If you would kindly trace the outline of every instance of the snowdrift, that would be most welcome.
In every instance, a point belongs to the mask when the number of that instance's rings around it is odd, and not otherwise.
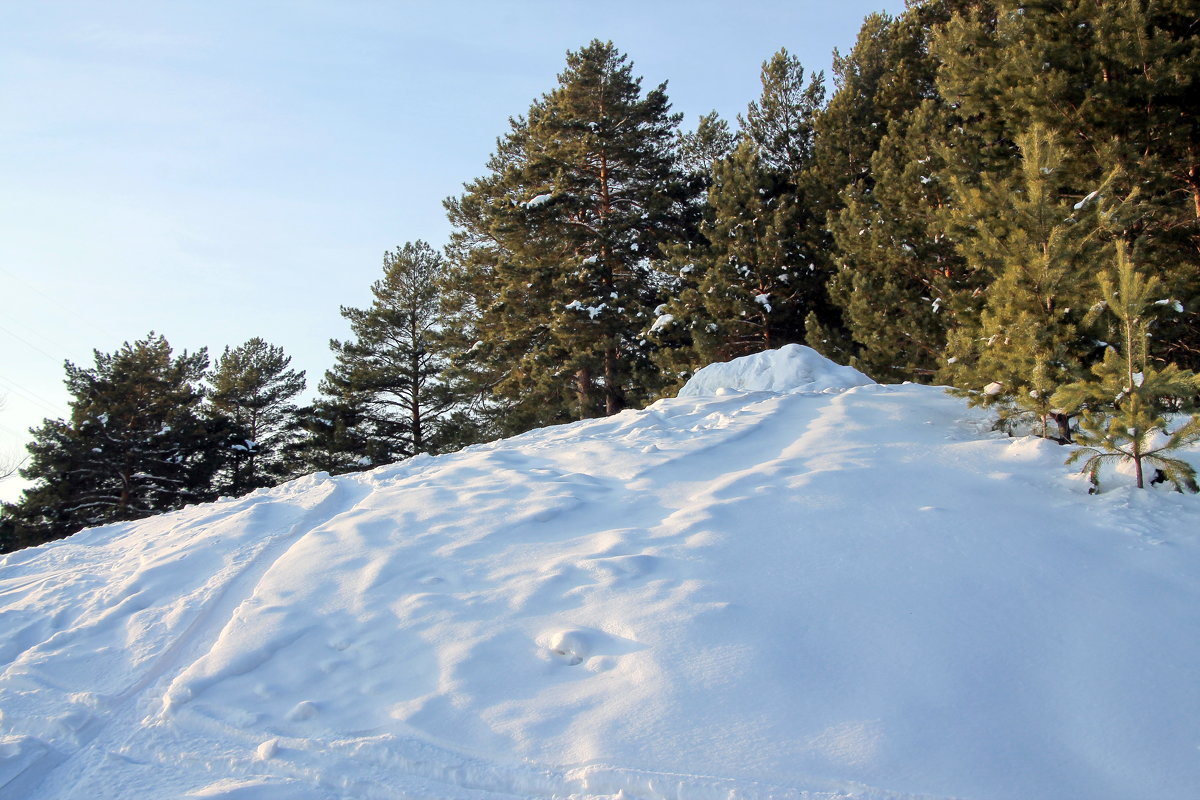
[[[781,348],[755,354],[725,362],[711,364],[700,369],[679,392],[679,397],[696,397],[721,394],[731,391],[764,391],[784,393],[803,392],[834,392],[874,383],[870,378],[854,368],[838,365],[806,346],[795,344],[788,344]]]
[[[1200,590],[1200,513],[1196,497],[1123,488],[1090,498],[1055,444],[991,435],[979,414],[934,387],[873,385],[801,348],[700,371],[684,396],[613,417],[541,430],[505,441],[338,478],[315,475],[266,491],[133,523],[89,530],[64,541],[6,556],[0,573],[0,799],[219,798],[238,800],[417,798],[978,798],[1183,798],[1200,786]]]

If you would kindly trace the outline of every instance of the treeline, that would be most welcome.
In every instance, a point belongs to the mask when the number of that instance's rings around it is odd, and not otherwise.
[[[1154,413],[1182,410],[1194,399],[1200,345],[1200,27],[1195,0],[930,1],[913,3],[900,16],[869,15],[849,53],[836,54],[831,85],[782,49],[762,65],[762,92],[733,123],[709,113],[690,131],[670,109],[665,84],[645,91],[627,59],[609,43],[594,42],[571,54],[555,85],[502,133],[484,174],[444,203],[455,231],[443,253],[417,241],[388,254],[369,309],[343,309],[355,338],[331,344],[335,358],[313,407],[285,412],[288,444],[266,449],[253,435],[254,453],[224,442],[208,455],[182,456],[208,478],[190,497],[248,490],[239,469],[266,483],[310,468],[339,472],[504,436],[547,424],[612,413],[673,393],[700,365],[798,341],[885,382],[941,382],[1063,441],[1078,437],[1081,418],[1103,439],[1110,420],[1143,385],[1163,390],[1142,399]],[[40,428],[27,475],[40,483],[5,514],[48,531],[51,510],[111,507],[115,485],[102,501],[66,499],[67,466],[51,463],[51,442],[91,423],[78,399],[71,419]],[[222,418],[215,381],[185,395],[206,431]],[[1120,280],[1154,291],[1118,314]],[[98,353],[94,371],[69,369],[68,383],[107,369]]]
[[[23,476],[35,482],[17,504],[6,505],[0,523],[0,552],[65,536],[88,526],[137,518],[278,483],[307,471],[310,443],[297,434],[314,412],[300,410],[290,402],[305,388],[304,374],[288,368],[290,360],[280,349],[257,338],[224,353],[211,368],[206,351],[175,354],[165,338],[153,333],[112,353],[95,352],[93,366],[66,365],[66,385],[72,397],[70,418],[46,421],[34,430]]]

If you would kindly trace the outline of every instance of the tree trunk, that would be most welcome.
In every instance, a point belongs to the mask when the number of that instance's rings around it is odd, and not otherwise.
[[[604,357],[605,383],[605,412],[607,416],[613,415],[624,409],[624,399],[620,387],[617,365],[617,353],[615,349],[610,347],[605,350]]]
[[[1051,416],[1058,427],[1059,431],[1058,441],[1062,444],[1069,444],[1073,442],[1070,424],[1070,415],[1062,413],[1052,413]]]
[[[1200,153],[1197,152],[1196,144],[1192,143],[1188,148],[1190,164],[1188,173],[1191,192],[1193,200],[1195,218],[1200,219],[1200,162]]]
[[[575,380],[579,419],[586,419],[591,417],[593,385],[591,373],[587,367],[580,367],[575,374]]]
[[[414,456],[424,451],[425,447],[422,422],[421,391],[422,378],[421,373],[421,339],[417,323],[417,315],[415,311],[410,311],[408,315],[408,335],[410,351],[410,417],[411,455]]]

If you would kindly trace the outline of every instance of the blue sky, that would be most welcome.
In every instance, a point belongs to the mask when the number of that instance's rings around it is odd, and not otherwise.
[[[849,49],[866,13],[902,10],[902,0],[826,2],[428,2],[302,1],[69,2],[41,1],[0,6],[0,397],[0,455],[22,451],[29,427],[67,414],[62,362],[90,363],[92,350],[110,351],[155,329],[180,350],[208,347],[212,356],[255,335],[281,346],[308,375],[311,390],[330,363],[328,340],[348,335],[338,307],[366,305],[385,250],[419,238],[441,247],[450,231],[440,203],[478,175],[507,121],[554,85],[566,53],[595,38],[614,41],[649,87],[668,80],[668,95],[690,128],[698,115],[714,109],[732,121],[758,93],[760,62],[785,46],[812,71],[829,69],[832,48]],[[13,499],[20,485],[13,479],[0,484],[0,499]]]

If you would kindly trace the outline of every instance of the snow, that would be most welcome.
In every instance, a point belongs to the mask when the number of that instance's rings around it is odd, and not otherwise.
[[[715,395],[730,391],[747,392],[812,392],[837,391],[873,383],[866,375],[852,368],[835,364],[807,346],[790,344],[781,348],[744,357],[728,362],[712,364],[700,369],[679,392],[680,397]]]
[[[1097,198],[1100,194],[1099,190],[1094,190],[1087,195],[1078,202],[1072,206],[1074,210],[1081,210],[1089,204],[1093,200]]]
[[[574,300],[564,305],[565,310],[583,311],[587,313],[590,319],[594,320],[609,307],[605,302],[594,306],[586,305],[578,300]]]
[[[550,193],[544,193],[538,195],[527,201],[524,204],[526,208],[535,208],[544,204],[553,199],[553,195]]]
[[[500,442],[335,478],[319,474],[234,499],[89,531],[0,559],[0,797],[25,800],[170,799],[283,800],[551,798],[860,800],[1189,797],[1200,782],[1200,687],[1194,675],[1200,652],[1200,500],[1122,485],[1093,498],[1057,444],[989,433],[986,414],[932,386],[882,386],[795,346],[700,370],[682,396],[607,418],[538,430]]]
[[[654,333],[663,330],[675,322],[675,316],[671,314],[660,314],[654,321],[649,329],[649,333]]]

